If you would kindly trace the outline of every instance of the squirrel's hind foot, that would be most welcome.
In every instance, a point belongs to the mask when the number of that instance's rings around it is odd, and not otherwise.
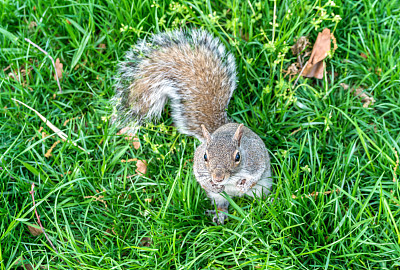
[[[228,219],[228,217],[226,213],[219,210],[218,209],[218,214],[216,210],[208,210],[204,212],[206,213],[205,214],[209,216],[213,216],[212,220],[213,222],[218,224],[219,225],[224,225],[224,221]]]

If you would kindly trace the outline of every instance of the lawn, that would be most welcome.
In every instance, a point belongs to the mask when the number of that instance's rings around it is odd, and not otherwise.
[[[94,1],[2,0],[0,7],[0,269],[400,269],[400,75],[400,7],[397,0],[331,1],[253,1],[184,1],[112,0]],[[213,223],[203,212],[211,207],[205,193],[195,181],[192,168],[194,149],[200,144],[196,139],[179,134],[173,126],[168,107],[158,124],[144,126],[137,135],[140,147],[109,123],[112,110],[109,101],[113,94],[113,79],[118,61],[123,59],[125,51],[139,39],[161,31],[185,27],[206,29],[219,38],[235,56],[238,68],[238,86],[227,112],[234,121],[244,123],[262,138],[270,152],[274,181],[273,192],[268,199],[235,198],[230,207],[229,221],[222,226]],[[325,62],[324,79],[307,78],[287,73],[288,68],[299,60],[290,49],[302,35],[308,37],[310,51],[318,33],[328,27],[336,38],[337,49],[332,48]],[[25,103],[66,134],[64,141],[33,111],[17,101]],[[51,59],[24,38],[38,45],[57,62],[62,93],[58,87]],[[143,175],[139,171],[137,160],[147,162],[147,172]],[[35,208],[49,240],[40,230]]]

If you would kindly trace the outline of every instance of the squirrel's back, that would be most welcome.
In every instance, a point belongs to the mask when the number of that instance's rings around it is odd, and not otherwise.
[[[146,120],[152,120],[159,117],[168,99],[171,101],[172,115],[175,124],[180,132],[186,134],[194,136],[202,140],[201,123],[211,132],[228,122],[226,109],[236,85],[236,67],[233,55],[227,52],[220,40],[211,36],[208,32],[201,30],[180,31],[178,30],[154,35],[150,38],[139,41],[132,49],[127,52],[125,61],[119,64],[116,87],[116,94],[113,100],[115,107],[116,120],[121,124],[137,126]]]

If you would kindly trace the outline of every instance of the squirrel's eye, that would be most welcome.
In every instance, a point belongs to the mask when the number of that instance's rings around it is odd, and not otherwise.
[[[204,154],[204,160],[207,161],[208,161],[208,159],[207,154]]]
[[[235,158],[235,162],[239,162],[240,160],[240,156],[239,152],[237,152]]]

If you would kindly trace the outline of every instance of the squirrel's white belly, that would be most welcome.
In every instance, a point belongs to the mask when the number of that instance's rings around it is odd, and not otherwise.
[[[238,188],[236,184],[236,182],[232,183],[229,183],[225,185],[225,189],[224,190],[229,196],[234,197],[238,196],[240,197],[244,195],[246,193],[241,192]]]

